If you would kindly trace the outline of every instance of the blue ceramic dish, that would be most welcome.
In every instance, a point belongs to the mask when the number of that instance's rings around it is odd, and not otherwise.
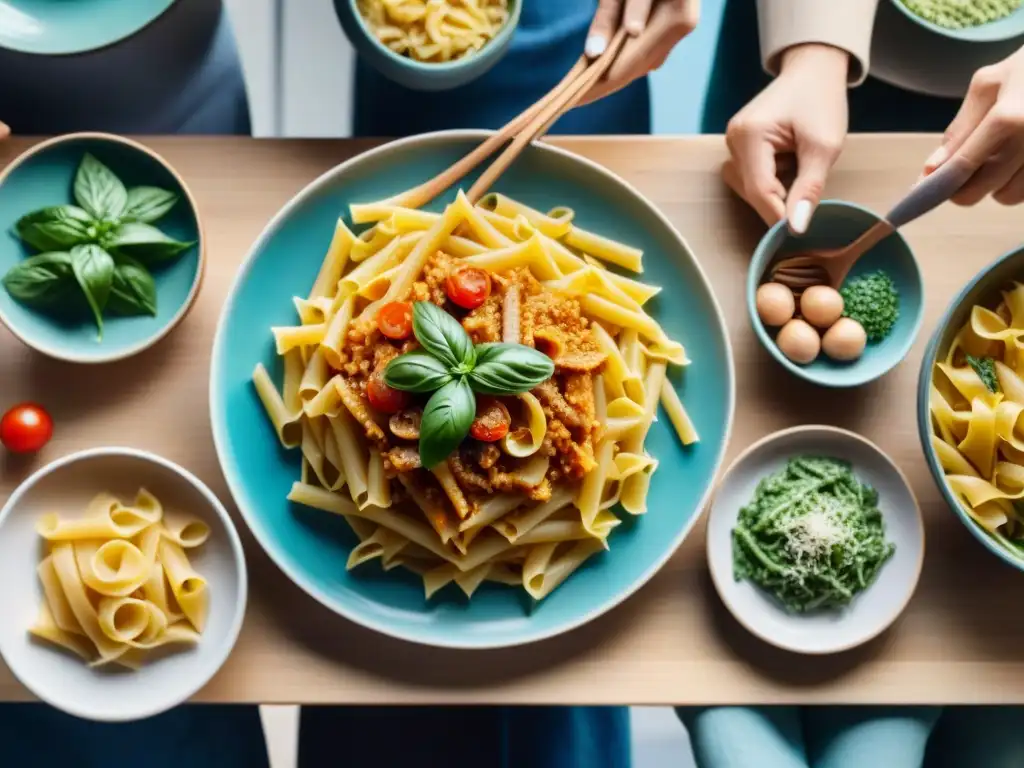
[[[468,603],[457,590],[446,589],[427,602],[420,578],[398,569],[383,574],[377,567],[346,573],[345,562],[356,540],[341,518],[288,503],[285,497],[300,474],[300,453],[282,449],[250,381],[255,364],[263,363],[279,383],[282,372],[269,327],[295,323],[293,296],[308,295],[340,214],[348,219],[348,204],[378,200],[422,183],[465,155],[489,134],[482,131],[452,131],[409,138],[375,149],[334,168],[310,184],[269,223],[240,270],[220,318],[213,351],[210,394],[211,416],[218,457],[236,503],[258,541],[292,580],[328,608],[357,623],[395,637],[436,646],[482,648],[522,644],[566,632],[609,610],[646,583],[678,547],[702,511],[730,433],[735,397],[731,350],[718,304],[693,254],[668,221],[630,185],[589,161],[548,145],[530,146],[501,179],[497,189],[543,211],[557,205],[572,205],[581,225],[644,249],[645,279],[667,289],[647,305],[669,335],[682,341],[693,364],[670,374],[700,433],[700,442],[684,450],[666,417],[654,424],[645,447],[661,462],[650,489],[648,514],[624,521],[610,538],[610,551],[592,558],[540,604],[530,605],[521,590],[485,582]]]
[[[989,43],[1003,41],[1024,36],[1024,5],[1006,17],[983,25],[958,30],[945,28],[922,18],[907,8],[901,0],[891,0],[892,4],[909,19],[922,28],[941,36],[970,43]]]
[[[1011,251],[995,261],[974,277],[952,301],[941,318],[925,351],[919,376],[917,402],[919,435],[926,460],[933,477],[947,503],[973,535],[986,547],[1006,562],[1024,571],[1024,553],[1005,546],[974,521],[946,482],[943,470],[931,443],[933,431],[929,404],[930,386],[935,363],[945,357],[956,334],[968,320],[973,306],[978,305],[994,307],[1001,298],[999,291],[1024,278],[1024,247]]]
[[[97,328],[88,314],[68,322],[19,303],[0,287],[0,319],[22,342],[51,357],[77,363],[100,363],[123,359],[141,351],[160,340],[186,315],[199,291],[204,265],[204,246],[195,201],[181,177],[157,154],[137,142],[107,134],[82,133],[63,136],[36,145],[11,162],[0,176],[0,277],[31,253],[13,231],[15,223],[25,214],[44,207],[71,203],[73,179],[84,154],[91,153],[110,168],[127,186],[148,185],[175,191],[180,197],[175,207],[155,224],[166,234],[180,241],[199,241],[196,245],[168,264],[152,270],[157,292],[157,316],[125,317],[105,315],[102,341],[97,340]]]
[[[47,55],[67,55],[99,49],[118,42],[136,33],[157,19],[172,6],[175,0],[63,0],[0,0],[0,48],[32,54]]]
[[[758,286],[763,282],[770,264],[781,256],[810,249],[836,248],[849,244],[880,219],[876,214],[852,203],[830,200],[821,202],[813,217],[808,231],[802,238],[791,235],[784,220],[773,226],[758,244],[748,270],[746,295],[748,311],[755,333],[765,347],[780,364],[799,377],[826,387],[855,387],[881,377],[903,360],[913,344],[923,320],[923,282],[917,263],[909,246],[898,232],[891,235],[861,258],[850,273],[850,277],[880,270],[885,271],[893,281],[899,293],[899,317],[890,335],[880,343],[868,345],[862,357],[852,362],[835,362],[822,355],[808,365],[797,365],[784,356],[773,339],[777,330],[765,327],[757,315],[755,298]]]
[[[465,84],[483,75],[501,59],[509,45],[520,17],[522,0],[509,0],[509,18],[496,36],[478,51],[453,61],[437,63],[421,62],[396,53],[380,42],[370,29],[357,6],[357,0],[334,0],[334,5],[343,30],[359,55],[388,78],[408,88],[423,91],[435,91],[448,90]]]

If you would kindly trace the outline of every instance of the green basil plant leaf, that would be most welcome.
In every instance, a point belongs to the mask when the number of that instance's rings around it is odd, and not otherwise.
[[[68,289],[75,287],[75,279],[72,271],[70,254],[65,252],[55,252],[35,255],[18,263],[7,272],[3,279],[3,286],[15,300],[32,306],[47,307],[59,304],[68,294]]]
[[[394,389],[417,393],[433,392],[451,381],[452,377],[444,363],[426,352],[416,351],[401,355],[390,362],[384,370],[384,382]]]
[[[95,218],[101,220],[115,220],[121,216],[127,204],[127,191],[123,183],[111,170],[92,155],[87,153],[84,156],[76,174],[73,187],[73,193],[77,203]]]
[[[71,263],[74,275],[82,290],[97,323],[99,338],[102,338],[103,321],[102,313],[107,303],[112,285],[115,266],[112,256],[97,245],[80,245],[71,250]]]
[[[413,305],[413,330],[416,338],[424,349],[444,364],[450,372],[457,374],[466,373],[472,368],[475,360],[474,345],[458,320],[433,303],[419,301]]]
[[[153,278],[143,265],[128,257],[120,257],[116,260],[107,307],[110,311],[124,316],[143,315],[156,316],[157,308],[156,286]]]
[[[423,413],[420,428],[419,452],[422,466],[429,469],[441,463],[457,448],[466,437],[474,420],[476,408],[474,394],[464,376],[451,381],[435,392],[428,401]]]
[[[156,187],[146,186],[140,186],[127,189],[127,204],[121,216],[123,221],[134,221],[146,223],[152,223],[167,214],[176,203],[179,197],[176,193]]]
[[[15,224],[15,230],[20,239],[29,245],[43,252],[60,251],[68,249],[76,245],[88,243],[95,239],[97,232],[94,221],[88,212],[76,206],[66,205],[43,208],[24,216]]]
[[[103,240],[103,246],[113,253],[130,257],[150,265],[168,261],[195,245],[195,241],[185,242],[174,240],[152,225],[141,222],[125,222],[109,233]]]
[[[503,396],[519,394],[528,391],[551,377],[554,372],[554,363],[549,357],[530,347],[520,344],[494,343],[496,344],[481,344],[476,348],[477,356],[476,364],[469,376],[470,383],[474,391],[484,394]]]

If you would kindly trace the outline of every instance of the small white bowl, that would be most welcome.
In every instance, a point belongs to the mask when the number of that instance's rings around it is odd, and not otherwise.
[[[793,652],[815,655],[844,651],[872,639],[889,627],[904,610],[916,587],[924,558],[924,531],[919,505],[903,473],[877,446],[855,433],[829,426],[801,426],[774,433],[753,444],[737,458],[722,479],[716,491],[709,514],[707,530],[707,555],[712,579],[723,602],[741,625],[765,642]],[[732,531],[738,519],[740,508],[750,503],[760,479],[782,469],[789,459],[805,455],[825,456],[848,461],[860,481],[874,487],[879,492],[879,508],[884,518],[886,539],[896,544],[893,557],[883,566],[874,583],[841,610],[800,615],[788,612],[770,595],[749,581],[737,581],[733,574]]]
[[[61,710],[86,719],[115,722],[142,719],[170,709],[191,697],[211,679],[227,658],[239,634],[244,615],[247,595],[246,565],[240,539],[224,507],[203,483],[182,467],[150,453],[128,448],[99,448],[69,455],[42,468],[18,487],[0,512],[0,629],[0,654],[16,678],[40,699]],[[36,571],[43,550],[35,525],[40,516],[51,511],[70,516],[80,516],[95,493],[106,491],[131,500],[141,485],[155,495],[164,507],[201,517],[211,528],[210,540],[189,555],[197,571],[209,581],[210,603],[207,624],[197,646],[170,652],[134,671],[107,666],[93,669],[75,656],[28,635],[44,597]]]

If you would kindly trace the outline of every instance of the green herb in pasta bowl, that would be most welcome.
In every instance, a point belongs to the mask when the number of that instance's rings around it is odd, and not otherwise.
[[[828,426],[807,426],[786,430],[766,437],[743,453],[726,473],[717,489],[709,518],[707,545],[710,570],[720,597],[741,624],[765,641],[799,653],[818,654],[842,651],[869,640],[887,628],[902,611],[916,586],[923,558],[924,534],[917,502],[902,472],[875,446],[861,436]]]

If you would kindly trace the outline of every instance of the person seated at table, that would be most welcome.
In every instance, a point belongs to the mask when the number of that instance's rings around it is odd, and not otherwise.
[[[829,171],[840,153],[849,126],[855,130],[946,131],[933,153],[922,161],[922,173],[931,173],[955,155],[976,172],[954,197],[953,202],[970,206],[989,195],[1002,204],[1024,203],[1024,50],[976,72],[963,102],[907,92],[867,76],[877,0],[756,0],[728,0],[704,120],[705,131],[726,133],[732,161],[727,167],[727,179],[769,224],[787,216],[792,231],[804,232],[823,191]],[[780,178],[778,158],[795,154],[796,178],[788,189]],[[760,13],[760,49],[765,70],[778,75],[769,81],[756,58],[758,45],[756,13]]]
[[[556,126],[561,132],[649,132],[649,100],[646,76],[696,24],[697,0],[530,0],[523,7],[522,22],[505,59],[479,81],[445,95],[445,109],[435,109],[437,96],[405,91],[361,66],[355,121],[359,133],[385,135],[439,128],[495,128],[547,93],[585,50],[592,57],[600,55],[621,23],[632,34],[606,81],[589,96],[590,105],[571,112]],[[0,140],[10,133],[51,134],[84,129],[143,134],[201,133],[214,134],[249,133],[249,112],[235,43],[219,0],[181,0],[168,14],[189,13],[186,36],[168,40],[165,31],[183,29],[160,20],[125,42],[80,58],[17,57],[17,68],[0,68]],[[305,707],[301,714],[299,768],[416,766],[451,768],[493,766],[544,768],[618,768],[629,764],[629,716],[626,707],[425,708]],[[0,742],[12,765],[27,768],[121,768],[128,765],[149,768],[267,768],[268,761],[258,708],[254,706],[187,705],[138,723],[106,724],[81,721],[40,704],[1,704]],[[150,98],[154,89],[169,99],[159,105]],[[103,83],[101,99],[94,83]],[[401,115],[388,111],[401,104]]]

